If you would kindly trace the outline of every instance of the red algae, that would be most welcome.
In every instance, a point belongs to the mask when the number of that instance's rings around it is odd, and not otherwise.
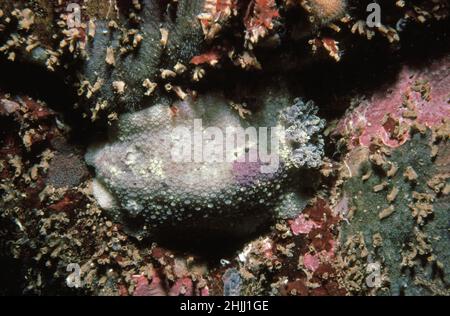
[[[450,112],[448,88],[450,84],[450,58],[446,57],[432,63],[429,67],[419,70],[407,65],[403,66],[394,83],[384,86],[341,119],[335,132],[344,135],[348,135],[350,147],[355,146],[369,146],[372,140],[379,138],[385,145],[395,148],[405,143],[410,137],[409,129],[400,127],[404,125],[409,126],[415,122],[425,125],[430,128],[441,124],[443,120],[450,117]]]

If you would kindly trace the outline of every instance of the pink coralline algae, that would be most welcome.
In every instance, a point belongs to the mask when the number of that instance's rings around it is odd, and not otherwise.
[[[155,273],[152,278],[151,282],[143,275],[136,276],[135,279],[136,285],[135,289],[133,293],[133,296],[167,296],[167,294],[163,287],[161,283],[161,279],[158,277],[156,273]]]
[[[193,284],[191,279],[186,277],[181,279],[177,280],[170,290],[169,293],[170,296],[192,296],[193,294]]]
[[[293,220],[289,221],[292,232],[295,235],[304,234],[308,234],[312,229],[321,227],[320,226],[320,225],[313,221],[305,218],[306,217],[302,214],[301,213],[298,217]]]
[[[317,270],[320,264],[320,259],[318,255],[306,254],[305,255],[303,259],[304,266],[309,270],[315,272],[313,271]]]
[[[327,245],[331,248],[327,251],[328,250],[323,250],[318,253],[314,254],[308,253],[304,255],[303,259],[303,263],[306,268],[311,271],[314,272],[322,265],[320,264],[325,264],[333,261],[335,256],[335,241],[333,240],[329,240]]]
[[[143,275],[137,275],[134,277],[135,287],[133,294],[133,296],[194,296],[194,285],[192,279],[188,277],[181,278],[175,281],[175,283],[171,286],[170,286],[161,280],[157,273],[153,273],[151,280]],[[209,296],[209,291],[207,286],[202,287],[204,288],[199,289],[197,295],[205,296]]]
[[[404,128],[412,125],[414,121],[425,126],[432,127],[440,124],[446,118],[450,117],[450,97],[448,89],[450,82],[450,57],[435,62],[424,70],[418,70],[408,66],[404,66],[394,83],[384,87],[372,95],[368,100],[363,102],[349,113],[338,123],[337,133],[349,137],[349,148],[360,146],[369,146],[372,140],[379,138],[385,145],[394,148],[404,144],[410,137],[409,128]]]
[[[298,228],[302,234],[306,234],[311,242],[306,253],[304,254],[303,261],[305,268],[313,272],[321,268],[325,268],[328,264],[334,260],[335,256],[335,250],[336,244],[335,237],[333,233],[334,227],[339,220],[339,216],[334,216],[327,202],[319,198],[314,205],[306,210],[305,213],[309,217],[306,219],[302,213],[294,222],[297,221]],[[295,235],[295,231],[294,229],[296,226],[291,223],[291,229]]]

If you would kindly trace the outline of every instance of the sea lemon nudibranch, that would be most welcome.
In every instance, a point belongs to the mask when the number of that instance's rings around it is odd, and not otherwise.
[[[159,231],[194,231],[225,233],[231,235],[242,236],[253,232],[275,217],[294,217],[308,200],[301,190],[312,185],[315,176],[305,176],[321,165],[323,154],[323,140],[321,134],[325,122],[316,116],[317,109],[312,102],[293,101],[286,97],[276,97],[268,93],[261,96],[262,104],[247,120],[242,119],[223,96],[214,94],[199,97],[196,101],[188,99],[172,106],[158,104],[138,112],[122,115],[112,130],[109,141],[91,146],[86,155],[87,162],[95,168],[96,176],[94,194],[101,206],[132,235],[139,236],[153,235]]]

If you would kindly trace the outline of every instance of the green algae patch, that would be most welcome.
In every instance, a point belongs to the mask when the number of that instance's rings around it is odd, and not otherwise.
[[[449,262],[449,199],[446,191],[448,187],[448,145],[444,139],[437,145],[430,130],[423,134],[415,133],[410,141],[398,148],[391,150],[377,149],[381,154],[374,153],[360,165],[360,172],[344,183],[343,190],[348,198],[351,217],[349,223],[342,226],[341,240],[343,255],[348,265],[345,269],[344,283],[354,292],[366,292],[374,294],[409,295],[448,294],[449,276],[448,266]],[[439,150],[436,158],[432,146],[438,146]]]

